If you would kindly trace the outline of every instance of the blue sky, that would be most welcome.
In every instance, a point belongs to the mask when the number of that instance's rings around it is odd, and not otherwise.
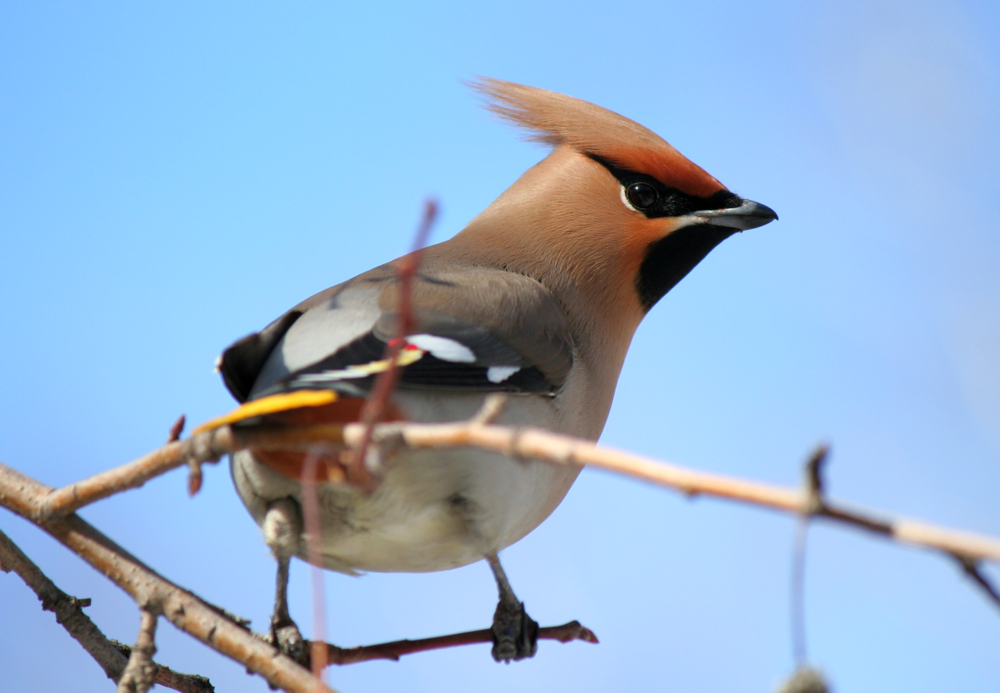
[[[837,499],[1000,536],[1000,246],[994,196],[1000,181],[1000,7],[988,2],[845,2],[834,3],[565,3],[343,4],[0,4],[0,362],[0,461],[56,486],[127,461],[160,445],[180,412],[196,423],[228,410],[232,403],[211,367],[220,349],[317,291],[405,252],[427,195],[437,196],[443,209],[433,240],[450,237],[545,153],[484,113],[461,81],[483,74],[556,90],[598,103],[649,126],[738,193],[775,208],[781,221],[727,240],[653,310],[634,340],[602,442],[697,468],[792,485],[798,483],[802,461],[819,440],[833,444],[829,488]],[[693,500],[588,470],[549,521],[503,555],[508,575],[535,618],[550,625],[577,618],[599,633],[601,645],[543,643],[535,660],[505,667],[493,663],[485,646],[333,670],[331,682],[342,691],[594,690],[770,690],[791,667],[789,575],[794,522],[785,516],[709,500]],[[809,652],[841,691],[994,691],[1000,676],[1000,614],[944,559],[820,524],[810,532],[807,596]],[[179,471],[81,513],[166,576],[265,627],[274,577],[265,547],[221,465],[208,469],[203,494],[188,500]],[[338,644],[352,645],[487,627],[496,591],[484,564],[430,575],[326,576],[329,631]],[[15,577],[0,575],[0,622],[0,644],[8,690],[109,691],[110,684]],[[133,642],[139,617],[124,594],[39,531],[3,512],[0,524],[68,593],[95,600],[88,611],[109,636]],[[218,690],[266,691],[265,685],[163,623],[158,638],[160,662],[211,677]],[[293,612],[309,628],[308,571],[293,567]]]

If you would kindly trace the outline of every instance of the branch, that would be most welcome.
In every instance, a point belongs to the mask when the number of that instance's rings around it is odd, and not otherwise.
[[[214,437],[202,434],[180,441],[169,442],[164,446],[133,461],[56,490],[49,490],[49,496],[38,500],[33,512],[39,514],[39,519],[63,517],[97,501],[122,491],[142,486],[145,482],[192,460],[202,462],[216,462],[230,450],[215,446]]]
[[[884,519],[871,511],[864,511],[825,501],[816,509],[810,493],[800,490],[698,471],[605,447],[583,440],[538,429],[467,423],[426,424],[406,423],[389,423],[376,426],[374,441],[390,451],[394,448],[434,449],[458,447],[472,447],[496,451],[516,458],[530,458],[562,465],[592,466],[625,475],[679,491],[689,496],[708,495],[796,514],[810,514],[853,526],[906,544],[939,551],[966,559],[1000,561],[1000,539],[961,531],[907,519]],[[226,426],[199,435],[212,436],[200,447],[236,450],[252,447],[269,450],[307,450],[322,447],[354,447],[360,440],[364,430],[360,424],[272,428],[233,429]]]
[[[401,640],[376,645],[351,648],[342,648],[327,644],[327,658],[330,664],[343,665],[379,659],[397,661],[401,656],[431,650],[457,646],[492,642],[492,633],[490,628],[451,635],[415,640]],[[544,627],[539,629],[538,639],[556,640],[563,643],[579,640],[597,644],[598,640],[595,634],[576,620],[560,626]]]
[[[961,565],[964,573],[986,593],[996,606],[1000,607],[1000,593],[979,568],[979,562],[965,558],[956,557]]]
[[[375,425],[373,441],[390,454],[395,446],[423,449],[470,447],[491,450],[515,457],[537,459],[554,464],[588,466],[603,469],[677,490],[689,496],[709,495],[796,514],[811,514],[863,529],[902,543],[940,551],[965,559],[1000,561],[1000,539],[956,530],[908,519],[884,519],[870,511],[855,510],[825,500],[816,511],[811,495],[800,490],[694,470],[601,446],[595,443],[538,429],[506,427],[473,422],[436,424],[392,423]],[[252,447],[267,450],[325,451],[356,447],[363,439],[366,427],[362,424],[303,426],[240,428],[223,426],[168,445],[137,460],[52,492],[32,508],[37,520],[58,516],[125,489],[138,487],[155,476],[191,461],[214,462],[225,454]]]
[[[76,515],[60,518],[47,515],[45,499],[53,493],[52,489],[0,463],[0,504],[38,525],[128,593],[141,607],[164,616],[176,626],[221,653],[245,665],[248,669],[265,677],[270,683],[293,693],[314,693],[318,690],[332,693],[332,689],[319,685],[309,672],[197,597],[166,580]],[[115,480],[140,478],[149,470],[144,467],[138,477],[128,477],[127,466],[111,472]]]
[[[40,569],[37,565],[14,544],[7,535],[0,531],[0,569],[5,572],[14,571],[35,592],[42,604],[43,609],[55,613],[57,621],[91,656],[102,668],[109,679],[118,682],[126,668],[131,650],[114,640],[108,639],[81,609],[91,604],[89,599],[80,600],[67,594],[57,587]],[[185,693],[212,693],[214,688],[206,677],[179,673],[161,665],[156,665],[155,683]]]
[[[399,356],[406,343],[405,338],[413,332],[414,320],[412,305],[413,282],[419,268],[422,251],[437,216],[437,202],[428,199],[425,203],[424,215],[416,234],[411,252],[396,263],[400,286],[396,335],[387,346],[383,359],[389,361],[389,368],[378,375],[361,411],[360,422],[364,427],[359,442],[354,447],[347,469],[347,478],[370,494],[378,486],[369,469],[368,451],[373,435],[374,427],[383,417],[400,375],[398,363]]]
[[[40,526],[128,593],[142,607],[145,636],[138,640],[147,651],[152,643],[151,629],[156,613],[164,615],[177,627],[268,679],[272,684],[294,693],[333,692],[327,686],[318,687],[317,679],[289,658],[278,653],[263,636],[248,631],[243,624],[161,577],[76,515],[63,518],[44,517],[46,499],[51,498],[54,490],[0,463],[0,504]],[[417,640],[407,640],[353,648],[341,648],[326,644],[327,663],[342,665],[378,659],[396,659],[407,654],[460,645],[491,642],[490,630],[484,630]],[[576,621],[560,626],[540,628],[539,638],[565,642],[580,640],[597,643],[597,637]],[[160,666],[155,683],[194,693],[212,690],[210,685],[198,687],[198,682],[187,682],[187,688],[167,683],[183,676]],[[128,479],[130,470],[136,471],[135,479],[144,476],[148,470],[141,459],[136,466],[125,465],[104,478]],[[209,445],[198,444],[202,450],[218,449],[218,445],[234,441],[227,430],[220,429],[219,435],[205,434],[213,438]],[[117,661],[115,672],[120,676],[125,664],[124,652],[134,655],[135,650],[118,645],[114,654],[106,655]],[[0,554],[4,568],[18,565],[4,554]]]
[[[55,491],[0,464],[0,503],[42,527],[129,593],[139,604],[164,615],[177,626],[288,691],[315,691],[316,680],[286,657],[277,656],[273,649],[212,607],[162,578],[72,513],[76,509],[117,492],[139,486],[155,476],[175,467],[217,461],[222,455],[249,448],[317,452],[356,450],[367,434],[367,425],[359,423],[343,425],[219,427],[167,445],[130,463]],[[423,424],[393,422],[374,425],[370,442],[386,455],[404,447],[419,449],[470,447],[491,450],[517,458],[530,458],[563,465],[588,465],[675,489],[689,496],[710,495],[800,515],[826,518],[884,536],[898,542],[939,551],[960,561],[967,573],[999,604],[996,591],[977,568],[980,561],[1000,561],[1000,543],[998,539],[904,519],[884,519],[868,511],[852,509],[824,500],[818,464],[814,465],[805,491],[692,470],[600,446],[594,443],[538,429],[499,426],[489,424],[502,402],[492,397],[479,415],[467,423]],[[416,641],[402,641],[363,648],[327,648],[332,663],[396,657],[420,650],[478,641],[476,632]]]

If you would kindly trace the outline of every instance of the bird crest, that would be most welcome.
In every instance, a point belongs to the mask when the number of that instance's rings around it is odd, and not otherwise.
[[[726,188],[719,181],[688,159],[654,132],[623,116],[583,100],[541,89],[490,78],[479,78],[469,85],[483,97],[487,109],[502,119],[526,130],[528,140],[544,143],[554,147],[570,147],[585,155],[600,157],[621,168],[653,176],[667,186],[698,197],[708,197]]]

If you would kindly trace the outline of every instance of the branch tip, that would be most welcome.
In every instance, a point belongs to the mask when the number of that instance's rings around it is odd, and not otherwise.
[[[186,417],[182,414],[170,428],[167,442],[168,444],[179,440],[184,429],[186,421]]]
[[[821,443],[817,447],[808,460],[805,467],[805,482],[807,498],[803,514],[810,515],[821,514],[825,509],[823,468],[830,452],[829,444]]]
[[[203,479],[203,474],[200,461],[193,457],[188,460],[188,479],[187,488],[189,497],[195,496],[201,490]]]
[[[957,554],[952,554],[962,567],[964,573],[974,582],[978,585],[987,596],[996,606],[1000,607],[1000,592],[985,575],[981,569],[981,560]]]
[[[507,397],[506,393],[500,392],[491,393],[486,396],[480,409],[468,422],[473,425],[485,425],[494,423],[503,411],[507,401]]]

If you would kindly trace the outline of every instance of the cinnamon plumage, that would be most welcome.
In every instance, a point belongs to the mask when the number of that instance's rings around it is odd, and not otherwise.
[[[595,441],[602,432],[630,341],[643,316],[720,242],[736,232],[760,226],[778,218],[770,208],[737,196],[650,130],[611,111],[565,95],[486,78],[474,84],[492,111],[552,148],[549,156],[533,167],[452,239],[425,249],[411,291],[413,329],[403,336],[399,381],[388,406],[389,417],[420,422],[459,421],[474,415],[490,391],[510,394],[497,423],[536,426]],[[319,484],[322,566],[332,570],[414,572],[444,570],[487,559],[496,575],[500,598],[493,625],[495,659],[506,661],[534,655],[536,626],[513,594],[496,555],[531,531],[554,510],[574,482],[579,469],[509,458],[482,450],[403,451],[386,459],[378,488],[371,494],[331,480]],[[220,366],[227,387],[243,407],[202,427],[304,421],[355,422],[377,374],[386,369],[385,348],[398,334],[400,284],[396,265],[388,263],[306,299],[261,331],[237,342],[223,353]],[[304,454],[249,450],[232,456],[232,473],[238,491],[279,561],[279,597],[272,629],[293,629],[292,645],[298,637],[282,599],[291,555],[306,558],[300,484]]]

